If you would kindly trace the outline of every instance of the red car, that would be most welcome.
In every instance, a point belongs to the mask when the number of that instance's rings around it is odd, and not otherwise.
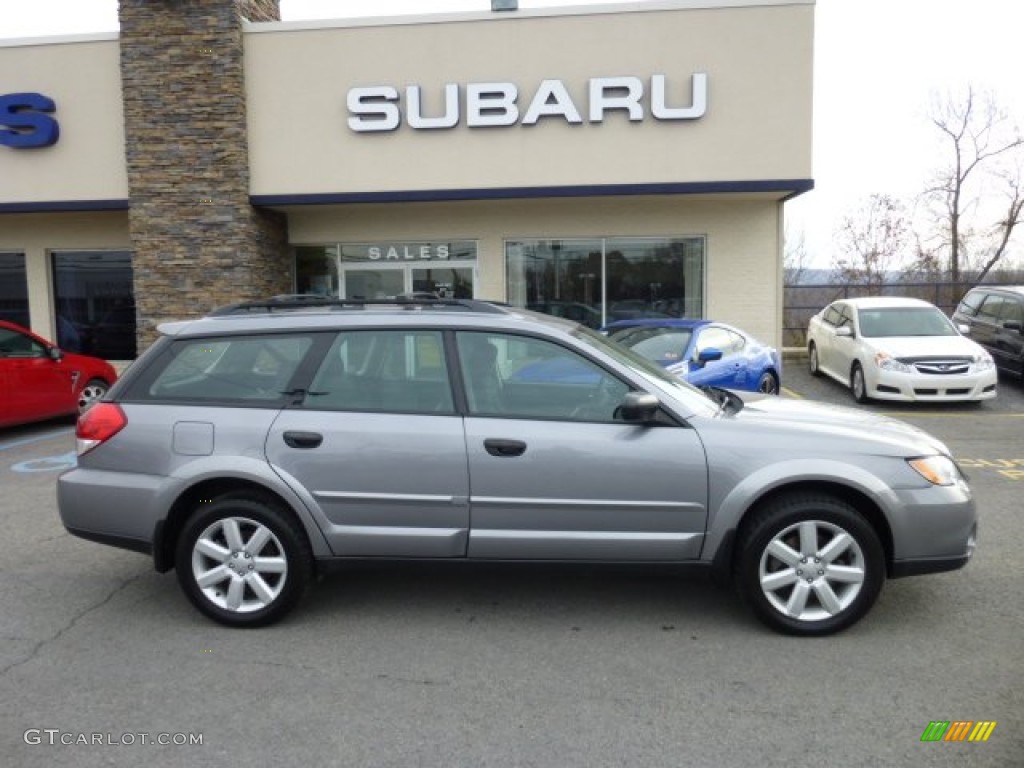
[[[103,396],[116,379],[116,372],[109,363],[101,359],[62,351],[58,347],[19,325],[0,320],[0,427],[4,427],[78,413]]]

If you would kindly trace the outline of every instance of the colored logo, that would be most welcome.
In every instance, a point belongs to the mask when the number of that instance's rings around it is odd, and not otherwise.
[[[989,739],[997,723],[996,721],[931,721],[926,728],[920,739],[923,742],[934,742],[938,741],[957,742],[969,741],[974,742],[983,742]]]

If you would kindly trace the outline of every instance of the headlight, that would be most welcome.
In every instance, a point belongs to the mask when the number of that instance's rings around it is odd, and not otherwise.
[[[973,367],[975,372],[981,372],[994,368],[994,362],[992,357],[988,353],[984,353],[975,357]]]
[[[955,463],[946,456],[929,456],[907,460],[908,464],[921,476],[934,485],[948,486],[953,485],[961,480],[961,475]]]
[[[880,352],[876,354],[874,361],[877,367],[882,370],[906,373],[912,373],[913,369],[908,365],[892,357],[887,352]]]

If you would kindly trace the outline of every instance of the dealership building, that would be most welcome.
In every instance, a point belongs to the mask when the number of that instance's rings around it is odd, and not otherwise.
[[[346,298],[376,298],[414,291],[498,300],[599,326],[614,319],[643,316],[711,317],[738,325],[772,344],[782,340],[783,202],[811,188],[813,0],[680,0],[331,21],[280,22],[277,0],[121,0],[119,33],[0,41],[0,318],[16,320],[70,348],[126,361],[153,339],[159,322],[204,314],[217,305],[283,293],[317,293]]]

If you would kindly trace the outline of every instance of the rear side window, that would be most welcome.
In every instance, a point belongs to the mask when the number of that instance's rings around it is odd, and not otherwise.
[[[213,339],[192,339],[173,342],[165,358],[165,363],[159,371],[131,393],[132,398],[191,402],[258,401],[277,401],[281,399],[302,360],[312,344],[312,336],[232,337]]]
[[[443,338],[440,331],[410,329],[394,330],[350,330],[339,333],[314,378],[302,407],[310,409],[413,413],[449,414],[455,412],[444,353]]]

